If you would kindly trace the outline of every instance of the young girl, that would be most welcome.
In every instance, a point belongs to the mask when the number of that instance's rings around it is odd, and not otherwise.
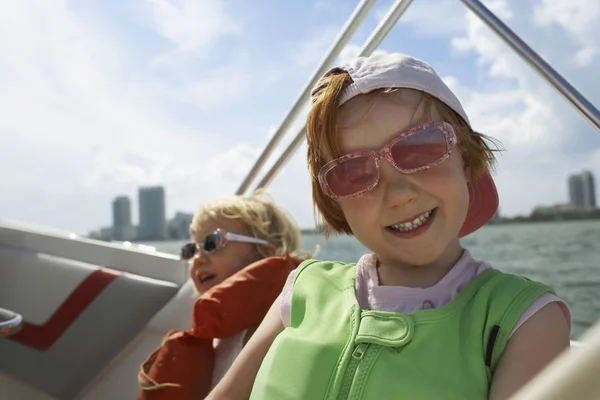
[[[301,262],[294,258],[299,250],[300,232],[293,220],[281,209],[275,205],[264,191],[259,191],[248,197],[230,196],[201,206],[194,216],[190,231],[193,242],[182,248],[182,259],[191,259],[190,277],[199,296],[194,308],[193,329],[187,332],[171,332],[159,349],[153,353],[140,369],[139,380],[142,391],[137,399],[172,399],[183,400],[204,398],[226,372],[281,291],[287,276]]]
[[[353,264],[307,260],[289,278],[282,293],[242,353],[209,398],[214,399],[446,399],[507,399],[569,345],[570,313],[565,303],[543,284],[501,272],[475,259],[462,247],[458,239],[477,230],[494,216],[499,200],[490,172],[495,158],[485,136],[474,131],[458,99],[428,64],[404,54],[389,54],[357,59],[349,64],[329,70],[312,91],[312,107],[307,121],[308,161],[315,205],[322,216],[328,232],[352,234],[372,252]]]

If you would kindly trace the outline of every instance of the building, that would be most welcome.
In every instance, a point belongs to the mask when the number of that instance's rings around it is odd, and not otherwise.
[[[580,210],[592,210],[596,208],[596,198],[594,177],[590,171],[583,171],[582,173],[570,176],[568,180],[570,205],[573,209]]]
[[[168,225],[169,235],[169,239],[189,239],[190,235],[190,228],[193,218],[193,214],[181,212],[176,212],[176,213],[173,219],[169,221]]]
[[[584,171],[581,175],[583,191],[584,207],[589,210],[596,209],[596,200],[595,183],[593,174],[589,171]]]
[[[113,228],[112,226],[110,227],[103,227],[89,233],[88,237],[91,239],[106,241],[111,241],[113,238]]]
[[[125,196],[120,196],[115,198],[112,204],[112,215],[113,219],[111,236],[113,240],[124,241],[128,241],[133,239],[135,234],[132,224],[131,211],[131,203],[129,198]]]
[[[139,218],[138,235],[137,239],[142,241],[163,240],[167,238],[166,219],[166,209],[165,192],[163,186],[155,186],[153,187],[145,187],[139,188],[138,194],[139,210]]]
[[[538,206],[534,208],[530,216],[531,219],[539,219],[544,218],[561,219],[563,216],[573,212],[573,207],[569,204],[554,204],[556,205],[542,206]]]
[[[584,203],[583,194],[583,184],[581,177],[578,175],[571,175],[568,180],[569,192],[569,200],[571,207],[575,209],[579,209],[583,208]]]

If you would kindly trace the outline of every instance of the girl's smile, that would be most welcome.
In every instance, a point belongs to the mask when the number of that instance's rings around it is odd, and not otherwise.
[[[405,221],[390,226],[386,226],[386,229],[391,233],[397,237],[406,239],[418,236],[425,232],[434,222],[437,208],[435,208],[419,215],[414,218],[411,218]]]

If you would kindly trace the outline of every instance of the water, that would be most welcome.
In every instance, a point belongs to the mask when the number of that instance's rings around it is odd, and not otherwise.
[[[578,221],[574,222],[540,223],[487,226],[462,241],[464,247],[470,250],[474,257],[486,261],[499,270],[525,276],[549,284],[556,290],[558,295],[567,301],[572,310],[573,324],[572,338],[576,339],[591,325],[600,318],[600,221]],[[321,235],[304,235],[302,239],[302,248],[313,252],[317,244],[321,247],[316,258],[348,262],[356,262],[367,250],[353,238],[345,236],[333,237],[327,243]],[[160,251],[177,254],[183,242],[148,242]]]

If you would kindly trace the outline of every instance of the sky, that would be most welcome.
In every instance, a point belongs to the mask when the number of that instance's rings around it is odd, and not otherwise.
[[[4,0],[0,5],[0,217],[81,233],[111,224],[111,202],[117,195],[131,196],[135,223],[137,220],[137,187],[162,184],[166,189],[168,218],[177,211],[192,212],[202,203],[234,192],[309,80],[359,1],[353,0],[307,0],[303,1],[237,0]],[[498,139],[504,147],[495,174],[502,215],[529,214],[535,206],[567,202],[567,175],[589,168],[600,180],[600,135],[580,114],[457,0],[415,0],[380,46],[379,51],[407,53],[430,63],[458,95],[476,130]],[[595,105],[600,106],[600,40],[600,3],[583,0],[492,0],[483,2]],[[274,200],[293,215],[301,228],[314,226],[304,144],[270,186]],[[340,56],[340,62],[353,57],[393,3],[379,0]],[[301,127],[304,112],[286,135],[269,162],[276,158]]]

